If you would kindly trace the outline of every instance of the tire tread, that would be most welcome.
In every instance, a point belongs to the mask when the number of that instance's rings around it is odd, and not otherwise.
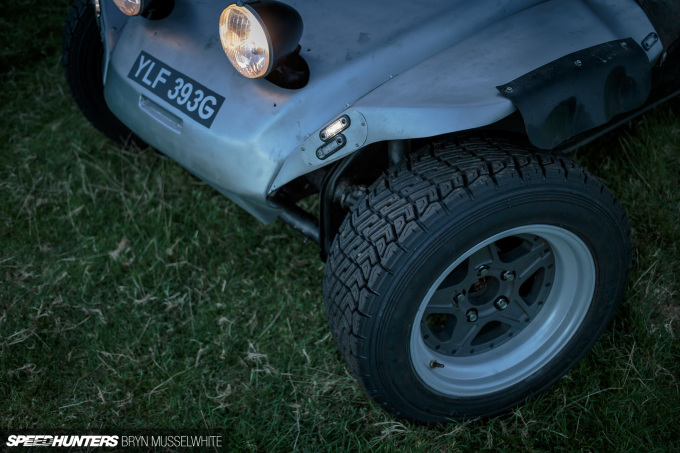
[[[403,257],[409,253],[414,238],[421,233],[428,233],[427,220],[442,214],[453,215],[465,204],[475,200],[489,191],[497,191],[503,188],[554,181],[569,181],[589,187],[592,192],[610,200],[621,219],[626,219],[625,213],[612,193],[586,170],[565,156],[537,150],[504,138],[457,137],[453,142],[436,143],[408,156],[406,162],[380,177],[347,216],[334,240],[327,262],[324,286],[326,312],[333,337],[350,369],[365,391],[376,403],[395,415],[400,415],[398,409],[391,406],[375,377],[371,375],[367,354],[370,323],[376,321],[367,313],[379,313],[374,305],[379,299],[379,283],[388,274],[393,274]],[[631,232],[628,223],[624,221],[626,234],[630,243]]]

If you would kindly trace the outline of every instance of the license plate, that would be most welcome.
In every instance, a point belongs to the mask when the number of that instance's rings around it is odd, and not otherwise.
[[[143,51],[142,51],[129,72],[128,77],[153,93],[169,104],[205,127],[210,128],[225,99],[225,98],[209,89],[198,82]]]

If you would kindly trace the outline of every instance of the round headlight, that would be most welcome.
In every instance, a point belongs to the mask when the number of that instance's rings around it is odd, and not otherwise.
[[[135,16],[140,15],[153,20],[166,18],[171,13],[174,7],[174,0],[114,0],[114,2],[119,9],[125,14],[129,16]]]
[[[221,42],[224,50],[232,65],[243,75],[249,78],[257,78],[266,77],[297,49],[303,31],[302,20],[298,12],[293,8],[281,2],[271,0],[248,1],[242,6],[232,4],[223,11],[220,17],[219,29]]]
[[[121,11],[125,14],[129,16],[135,16],[140,14],[142,10],[141,0],[114,0],[114,2]]]
[[[266,76],[271,69],[271,57],[272,51],[270,39],[263,23],[248,7],[239,7],[235,5],[230,5],[221,14],[219,27],[221,43],[230,62],[241,74],[249,78],[258,78]]]

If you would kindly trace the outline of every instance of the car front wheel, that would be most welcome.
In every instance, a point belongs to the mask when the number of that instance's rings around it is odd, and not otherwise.
[[[432,422],[493,415],[518,404],[553,384],[580,360],[606,328],[625,289],[631,258],[631,235],[625,214],[610,192],[589,173],[564,156],[532,150],[503,139],[460,138],[453,141],[432,145],[410,156],[406,163],[377,180],[343,223],[329,254],[324,285],[327,313],[334,338],[354,375],[371,398],[390,413],[413,421]]]

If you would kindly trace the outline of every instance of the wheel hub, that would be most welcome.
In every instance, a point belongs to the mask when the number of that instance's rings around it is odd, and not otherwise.
[[[421,321],[421,330],[425,344],[434,351],[445,356],[468,356],[483,353],[506,342],[521,332],[543,307],[543,302],[548,296],[553,283],[555,258],[550,245],[540,237],[522,234],[497,240],[474,253],[456,267],[438,288]],[[446,299],[446,294],[450,294],[451,305],[441,304],[441,299]]]

